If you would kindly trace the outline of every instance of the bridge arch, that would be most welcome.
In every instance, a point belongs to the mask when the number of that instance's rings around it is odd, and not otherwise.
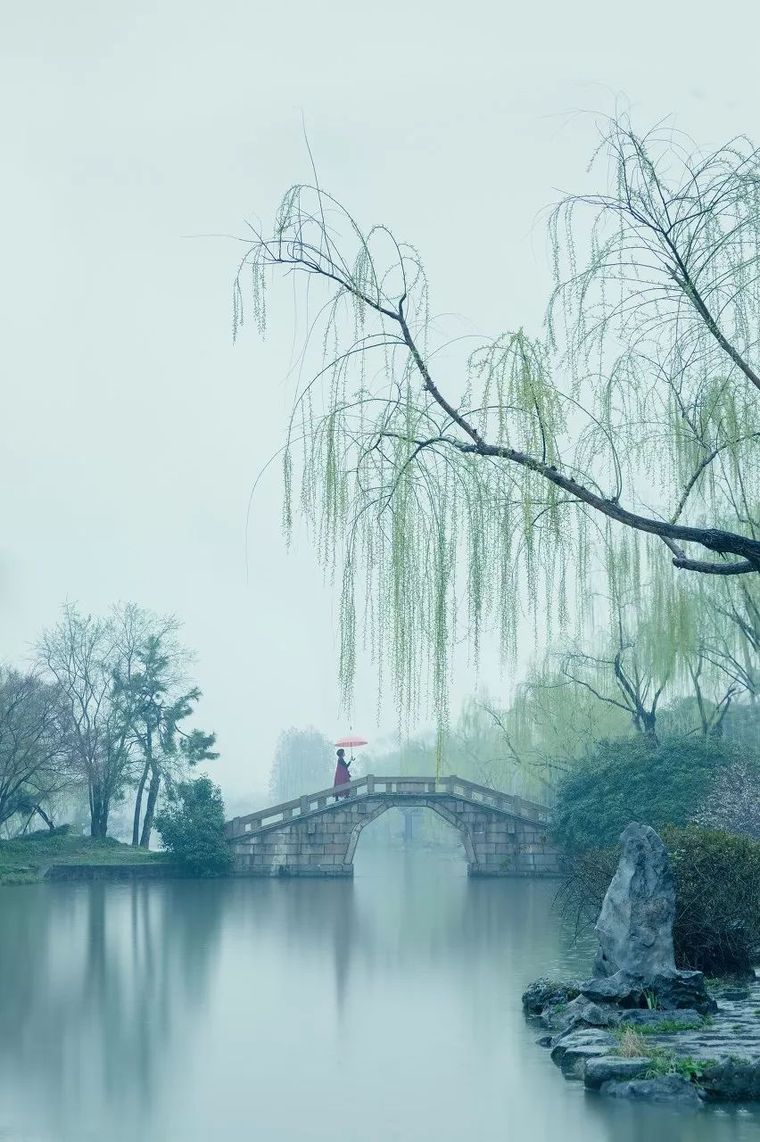
[[[548,838],[549,810],[544,806],[455,777],[379,777],[370,774],[341,787],[323,790],[228,822],[225,828],[233,853],[235,871],[242,875],[273,876],[352,876],[354,853],[364,827],[392,807],[422,807],[430,809],[456,829],[464,847],[469,874],[481,876],[554,876],[559,872],[559,855]]]
[[[443,805],[421,800],[416,804],[438,814],[442,819],[455,828],[460,836],[464,849],[468,866],[471,868],[476,865],[477,860],[471,831],[466,822]],[[398,805],[382,803],[357,821],[350,833],[345,859],[346,864],[352,865],[360,835],[366,826],[391,809],[400,807]],[[403,807],[413,807],[414,803],[405,803]]]

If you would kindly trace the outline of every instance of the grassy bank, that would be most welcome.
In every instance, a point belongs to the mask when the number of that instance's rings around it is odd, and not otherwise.
[[[39,880],[49,865],[129,865],[168,860],[168,854],[151,852],[121,843],[111,838],[103,840],[69,834],[40,832],[28,836],[0,842],[0,884],[18,884],[29,883]]]

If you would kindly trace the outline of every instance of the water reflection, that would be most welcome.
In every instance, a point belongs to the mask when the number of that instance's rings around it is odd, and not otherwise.
[[[139,1131],[148,1128],[157,1091],[162,1085],[168,1052],[180,1049],[184,1036],[201,1015],[209,963],[213,961],[220,932],[226,885],[195,885],[202,907],[195,908],[188,883],[112,885],[97,882],[79,885],[45,885],[5,891],[0,926],[0,1021],[6,1032],[0,1038],[0,1106],[17,1108],[11,1128],[47,1139],[89,1136],[103,1138],[103,1124],[123,1115]],[[7,1116],[0,1111],[0,1128],[9,1129]]]
[[[744,1142],[757,1135],[758,1119],[740,1112],[686,1114],[595,1099],[561,1078],[522,1019],[519,996],[526,982],[545,971],[577,972],[587,967],[589,948],[572,948],[551,910],[554,885],[522,881],[468,882],[459,854],[375,851],[359,847],[355,881],[186,882],[136,885],[51,885],[3,891],[0,903],[0,1139],[15,1142],[134,1142],[199,1142],[232,1135],[290,1142],[415,1142],[494,1141],[510,1137],[582,1142]]]

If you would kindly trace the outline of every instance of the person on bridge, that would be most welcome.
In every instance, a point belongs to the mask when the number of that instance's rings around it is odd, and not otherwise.
[[[351,779],[349,767],[351,762],[345,760],[345,751],[342,747],[337,750],[337,763],[334,778],[334,788],[351,783]],[[349,789],[335,795],[336,802],[341,797],[348,797],[350,793]]]

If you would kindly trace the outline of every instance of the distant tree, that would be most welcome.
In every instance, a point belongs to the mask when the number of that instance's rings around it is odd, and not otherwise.
[[[573,769],[577,761],[587,753],[592,744],[598,741],[630,736],[632,728],[628,711],[610,703],[600,702],[591,691],[574,685],[560,669],[562,659],[549,655],[530,671],[527,678],[517,689],[507,720],[513,745],[523,763],[535,768],[553,784],[563,773]]]
[[[106,617],[83,615],[74,604],[65,606],[61,623],[43,634],[38,649],[38,661],[60,696],[63,734],[70,763],[87,788],[92,836],[106,837],[111,806],[133,785],[137,786],[133,823],[133,843],[148,847],[162,781],[184,773],[187,767],[213,757],[214,736],[197,729],[185,730],[181,724],[193,714],[201,692],[187,681],[184,671],[190,657],[174,638],[179,624],[171,617],[160,617],[133,604],[116,605]],[[147,785],[148,795],[143,816],[143,796]]]
[[[663,589],[662,575],[639,597],[625,604],[612,596],[610,632],[562,654],[560,670],[574,699],[581,691],[629,716],[632,728],[655,746],[661,738],[661,727],[671,734],[681,735],[699,732],[705,737],[720,738],[729,709],[744,689],[744,680],[729,666],[729,645],[738,655],[744,637],[737,626],[732,627],[721,604],[725,602],[724,584],[716,591],[714,581],[695,590],[693,586]]]
[[[199,687],[188,685],[186,671],[191,656],[175,639],[180,624],[172,617],[164,618],[141,612],[142,631],[129,672],[123,677],[117,667],[115,674],[115,695],[131,727],[130,744],[140,759],[133,818],[132,843],[148,849],[162,780],[170,780],[201,761],[214,759],[219,756],[213,749],[216,736],[197,729],[185,730],[182,725],[194,712],[201,695]],[[146,784],[149,789],[143,817],[142,810]]]
[[[130,777],[130,738],[131,726],[129,714],[115,692],[115,674],[128,679],[136,666],[140,635],[137,608],[127,607],[122,612],[123,623],[114,617],[102,618],[82,614],[74,604],[66,604],[60,624],[43,634],[38,649],[39,663],[59,690],[64,714],[67,745],[73,766],[87,786],[91,836],[101,838],[107,835],[109,813],[114,799],[122,795]]]
[[[73,776],[65,736],[65,724],[59,689],[41,679],[37,673],[0,668],[0,825],[17,814],[29,819],[37,814],[51,829],[53,825],[50,800],[71,784]]]
[[[657,709],[669,677],[654,678],[646,661],[636,651],[635,644],[622,641],[612,651],[609,657],[598,657],[594,654],[577,650],[564,655],[561,671],[574,686],[585,689],[601,702],[607,703],[627,713],[635,730],[655,745],[658,743],[657,726]]]
[[[725,721],[725,736],[730,740],[760,755],[760,708],[756,701],[743,701],[733,705]]]
[[[704,589],[698,594],[694,604],[699,610],[703,630],[699,645],[700,654],[704,661],[720,674],[726,687],[730,688],[733,695],[747,693],[753,701],[760,693],[760,592],[753,582],[744,579],[722,585],[723,589],[709,592]]]
[[[275,801],[286,801],[329,786],[332,780],[334,751],[331,743],[323,734],[311,727],[299,730],[293,727],[282,732],[278,740],[270,778],[270,793]]]
[[[190,781],[179,782],[168,791],[165,805],[156,816],[155,823],[165,846],[189,871],[199,876],[222,875],[231,868],[232,854],[224,834],[225,814],[221,791],[207,778],[203,777]]]
[[[446,771],[455,773],[483,785],[523,796],[545,798],[553,779],[552,769],[561,768],[539,754],[521,733],[515,714],[515,704],[503,705],[483,695],[466,699],[457,718],[445,732],[443,750]]]

